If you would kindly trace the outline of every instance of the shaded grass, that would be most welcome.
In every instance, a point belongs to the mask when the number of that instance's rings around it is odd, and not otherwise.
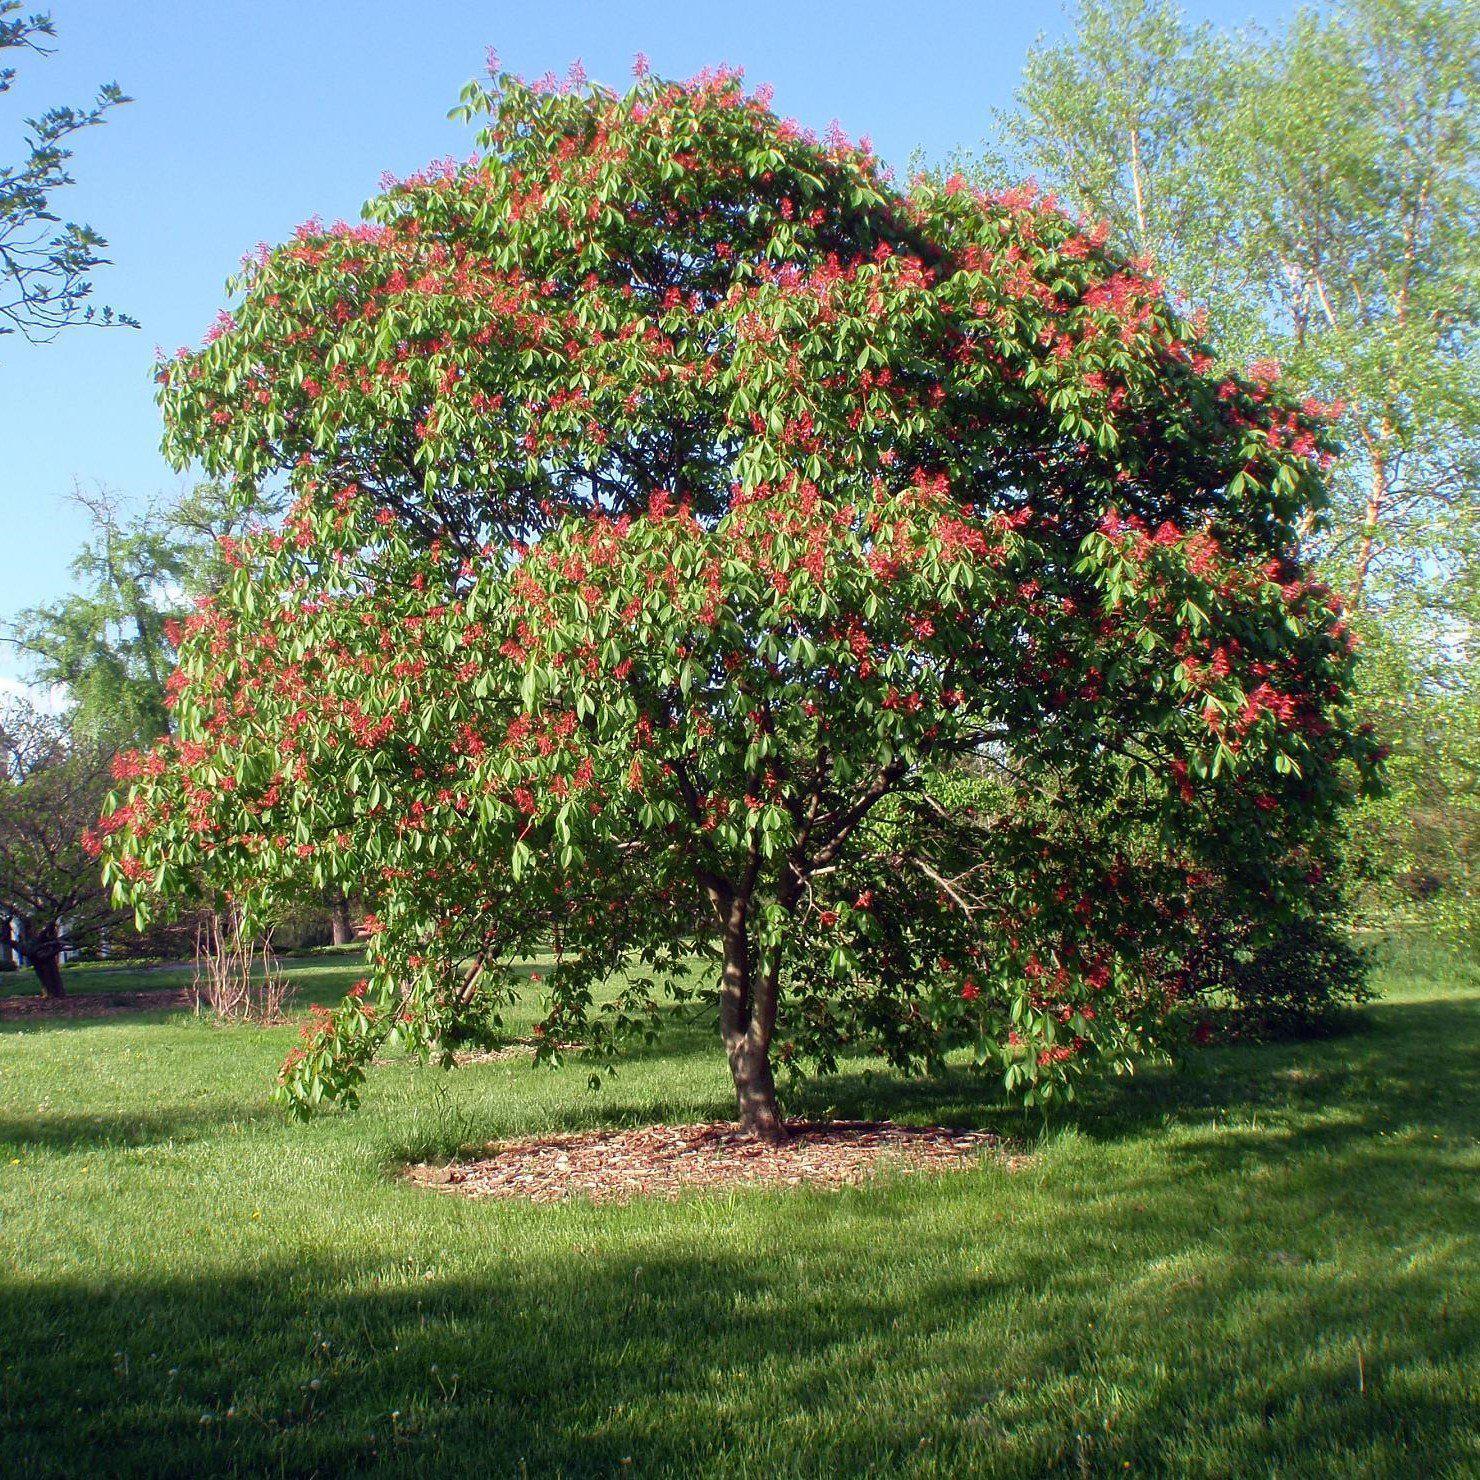
[[[499,1062],[444,1072],[395,1064],[374,1078],[363,1110],[292,1127],[266,1101],[271,1074],[293,1031],[214,1027],[184,1015],[6,1027],[0,1033],[0,1231],[5,1257],[0,1319],[0,1468],[25,1472],[193,1474],[224,1471],[810,1475],[855,1474],[1461,1475],[1476,1467],[1475,1141],[1480,974],[1418,948],[1395,951],[1353,1033],[1313,1044],[1227,1047],[1102,1090],[1047,1125],[1000,1106],[967,1074],[923,1084],[850,1069],[791,1095],[791,1110],[983,1126],[1037,1142],[1033,1163],[833,1192],[755,1190],[617,1207],[530,1207],[428,1194],[393,1180],[394,1162],[519,1132],[731,1114],[722,1059],[702,1025],[680,1024],[594,1096],[578,1059],[552,1073]],[[332,996],[358,969],[333,962],[311,990]]]

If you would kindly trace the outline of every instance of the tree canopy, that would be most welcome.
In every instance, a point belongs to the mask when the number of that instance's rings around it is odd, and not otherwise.
[[[370,906],[371,974],[284,1067],[283,1092],[298,1107],[353,1094],[388,1035],[438,1051],[497,1036],[521,956],[554,946],[541,983],[545,1052],[580,1033],[597,1055],[642,1031],[694,952],[720,955],[719,1024],[746,1126],[780,1134],[771,1063],[827,1067],[856,1047],[917,1068],[960,1046],[1036,1098],[1098,1061],[1122,1064],[1157,1036],[1212,889],[1263,917],[1298,908],[1318,868],[1317,829],[1375,755],[1345,709],[1353,645],[1338,601],[1299,567],[1296,523],[1324,503],[1324,409],[1286,393],[1269,367],[1225,375],[1147,269],[1027,187],[990,195],[953,180],[896,188],[865,142],[813,138],[721,71],[678,84],[643,74],[624,96],[586,82],[470,84],[463,110],[485,118],[478,155],[387,186],[356,226],[311,224],[248,264],[207,343],[159,367],[168,451],[252,492],[282,478],[295,496],[285,520],[226,548],[235,571],[186,623],[172,693],[176,733],[120,766],[125,789],[99,829],[109,877],[144,911],[210,880],[253,908],[338,883]],[[598,1011],[594,988],[620,967],[626,986]]]
[[[1001,117],[1019,163],[1080,208],[1111,221],[1118,239],[1145,253],[1211,318],[1225,346],[1278,357],[1293,377],[1338,404],[1344,455],[1334,484],[1336,517],[1318,544],[1355,606],[1372,600],[1383,609],[1435,600],[1474,554],[1476,473],[1480,465],[1480,384],[1477,380],[1477,76],[1480,72],[1480,23],[1472,6],[1452,0],[1346,0],[1332,7],[1302,7],[1279,33],[1230,35],[1188,23],[1170,0],[1084,0],[1071,36],[1031,52],[1015,108]]]

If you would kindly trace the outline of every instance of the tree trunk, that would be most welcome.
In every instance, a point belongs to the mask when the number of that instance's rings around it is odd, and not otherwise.
[[[9,916],[0,913],[0,971],[8,971],[15,965],[12,938],[12,924]]]
[[[783,1143],[789,1138],[778,1109],[774,1078],[767,1049],[758,1047],[747,1034],[725,1045],[736,1093],[741,1128],[760,1140],[774,1144]]]
[[[1356,560],[1350,603],[1354,610],[1361,610],[1367,579],[1374,555],[1376,539],[1386,495],[1385,469],[1381,459],[1374,459],[1371,490],[1364,512],[1364,520]]]
[[[773,1144],[786,1141],[787,1133],[778,1108],[769,1052],[775,1017],[775,983],[767,977],[757,979],[753,973],[744,899],[731,899],[724,915],[724,958],[720,999],[721,1033],[735,1089],[741,1128],[757,1138]]]
[[[53,999],[60,999],[66,997],[58,958],[52,954],[32,958],[32,966],[44,996]]]
[[[343,946],[352,944],[355,938],[347,894],[339,893],[331,901],[331,919],[332,941],[335,946]]]
[[[62,936],[55,921],[51,921],[36,927],[24,919],[20,919],[19,955],[34,970],[44,996],[57,999],[67,996],[62,981],[60,960],[63,953]]]
[[[1393,430],[1391,418],[1383,417],[1378,440],[1367,439],[1371,469],[1369,491],[1357,554],[1349,604],[1355,612],[1361,609],[1381,521],[1385,514],[1389,495],[1389,470],[1386,452]]]
[[[1134,205],[1138,231],[1138,246],[1141,253],[1145,255],[1150,254],[1142,179],[1142,168],[1137,127],[1133,123],[1129,131],[1131,167]]]

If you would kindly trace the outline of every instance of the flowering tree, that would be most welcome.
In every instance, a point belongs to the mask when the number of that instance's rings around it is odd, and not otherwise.
[[[178,732],[120,767],[126,789],[99,828],[107,875],[144,911],[208,878],[251,908],[348,885],[369,902],[372,973],[336,1011],[319,1015],[281,1077],[290,1104],[353,1097],[371,1055],[389,1036],[436,1051],[497,1037],[520,957],[554,943],[556,963],[540,984],[544,1051],[579,1034],[596,1055],[643,1031],[695,952],[719,954],[718,1023],[746,1127],[780,1136],[772,1064],[827,1066],[856,1045],[913,1068],[967,1045],[1029,1096],[1045,1096],[1097,1058],[1125,1062],[1164,1017],[1209,883],[1267,915],[1299,898],[1317,831],[1369,754],[1344,711],[1351,646],[1336,603],[1293,564],[1293,522],[1322,499],[1322,417],[1262,376],[1221,378],[1144,271],[1028,189],[990,199],[953,181],[896,191],[865,143],[810,138],[725,72],[675,84],[640,72],[629,93],[500,77],[464,92],[466,113],[487,115],[479,157],[389,184],[358,226],[308,227],[250,262],[208,343],[159,369],[169,452],[251,489],[284,475],[297,496],[285,521],[229,548],[235,575],[186,622],[172,697]]]

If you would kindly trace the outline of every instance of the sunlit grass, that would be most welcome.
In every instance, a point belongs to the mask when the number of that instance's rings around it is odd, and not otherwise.
[[[611,1208],[474,1203],[401,1185],[395,1163],[533,1129],[730,1115],[724,1063],[704,1021],[679,1026],[593,1095],[578,1059],[553,1072],[494,1062],[446,1072],[399,1063],[377,1071],[362,1110],[294,1127],[266,1098],[294,1029],[220,1028],[186,1014],[6,1025],[0,1035],[0,1222],[6,1286],[0,1308],[0,1470],[202,1475],[226,1470],[807,1475],[860,1473],[1461,1475],[1476,1465],[1475,1104],[1480,974],[1437,953],[1405,949],[1379,975],[1385,1000],[1362,1011],[1355,1032],[1313,1044],[1226,1048],[1106,1089],[1047,1126],[1000,1106],[968,1075],[920,1085],[854,1070],[793,1095],[793,1109],[987,1126],[1035,1145],[1031,1163],[835,1192],[757,1190]],[[359,973],[354,962],[314,959],[292,967],[305,1001],[332,997]]]

